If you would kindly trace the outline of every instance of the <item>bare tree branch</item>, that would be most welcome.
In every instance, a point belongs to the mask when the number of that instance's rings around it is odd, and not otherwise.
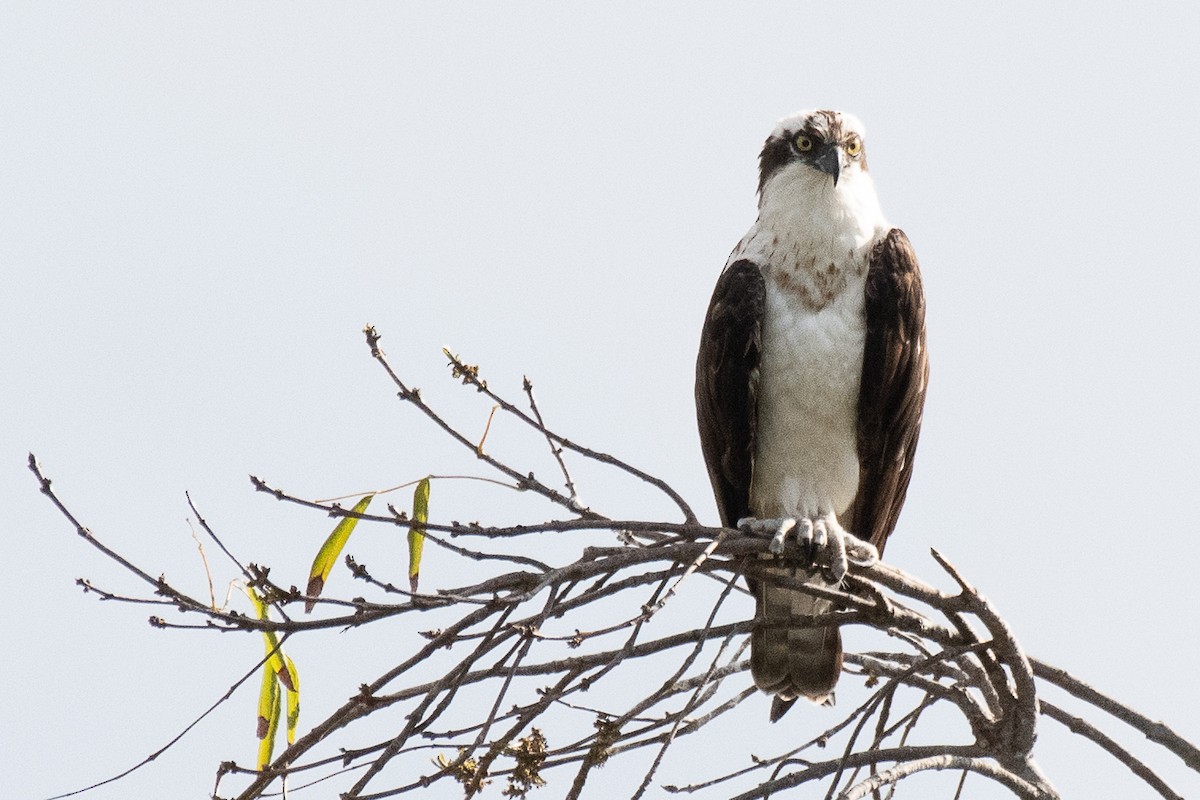
[[[68,510],[31,454],[29,464],[43,492],[82,538],[149,588],[142,595],[104,591],[81,579],[83,588],[101,599],[156,605],[155,627],[297,637],[420,613],[423,626],[388,644],[398,652],[393,663],[374,676],[352,675],[347,686],[307,686],[306,692],[340,692],[347,698],[321,720],[303,722],[298,738],[260,771],[227,761],[217,766],[214,799],[223,781],[238,780],[241,799],[264,797],[289,776],[304,776],[307,785],[343,780],[342,797],[364,800],[423,792],[437,783],[454,784],[469,799],[491,782],[507,782],[502,794],[519,798],[546,781],[568,798],[580,798],[598,768],[650,748],[627,789],[635,800],[649,794],[657,777],[681,761],[691,783],[667,791],[719,797],[761,798],[803,784],[820,785],[828,798],[879,797],[913,775],[947,769],[997,784],[1018,798],[1045,800],[1059,796],[1034,759],[1038,721],[1046,715],[1098,746],[1167,799],[1182,795],[1089,721],[1040,699],[1041,684],[1059,686],[1092,710],[1108,713],[1200,772],[1200,750],[1167,728],[1101,694],[1064,671],[1029,658],[1000,612],[939,552],[932,556],[959,589],[948,593],[886,564],[855,565],[841,586],[826,589],[760,566],[770,541],[740,531],[701,525],[683,498],[666,483],[607,454],[571,442],[548,428],[526,378],[527,414],[481,380],[478,368],[448,354],[453,376],[532,430],[540,450],[548,443],[566,484],[567,495],[540,482],[532,471],[491,455],[429,405],[392,369],[368,325],[366,342],[403,400],[512,486],[532,492],[569,517],[506,526],[433,520],[421,523],[427,539],[450,559],[437,590],[413,593],[394,564],[371,570],[350,552],[344,560],[357,583],[335,581],[316,599],[271,580],[266,553],[242,559],[214,533],[188,498],[193,515],[242,576],[277,613],[269,620],[199,601],[101,541]],[[866,683],[867,699],[809,741],[761,756],[733,751],[725,764],[694,762],[685,755],[697,732],[717,730],[754,695],[745,654],[753,622],[729,598],[741,595],[743,575],[831,600],[834,610],[808,618],[804,625],[857,625],[880,632],[869,652],[845,654],[846,671]],[[660,492],[682,512],[684,522],[631,519],[583,506],[562,452],[635,476]],[[401,511],[369,515],[291,494],[252,476],[254,489],[325,516],[406,531],[417,524]],[[966,723],[953,735],[926,725],[935,708]],[[310,600],[320,612],[312,618],[292,619],[287,607]],[[363,739],[367,718],[385,722],[388,733]],[[240,675],[214,709],[268,662],[265,657],[253,671]],[[336,587],[360,586],[370,597],[338,596]],[[133,769],[138,769],[179,741],[181,734]],[[801,560],[800,551],[790,542],[782,558]],[[558,556],[536,543],[553,536]],[[813,757],[827,748],[837,757]]]

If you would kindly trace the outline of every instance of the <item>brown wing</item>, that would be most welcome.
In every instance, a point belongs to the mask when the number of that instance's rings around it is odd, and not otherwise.
[[[866,286],[867,328],[858,414],[857,444],[860,463],[860,479],[856,499],[842,521],[847,530],[875,545],[881,551],[895,526],[908,489],[920,429],[928,372],[925,342],[925,302],[918,264],[907,237],[900,229],[893,229],[872,249]]]
[[[756,389],[765,298],[764,278],[759,266],[749,260],[738,260],[723,271],[714,290],[704,324],[696,367],[695,397],[701,445],[723,525],[734,526],[739,518],[750,516],[749,497],[756,429]]]

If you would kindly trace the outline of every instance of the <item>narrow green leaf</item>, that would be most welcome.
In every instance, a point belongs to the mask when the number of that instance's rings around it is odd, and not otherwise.
[[[264,669],[258,707],[257,736],[259,740],[257,768],[261,770],[267,767],[271,762],[273,747],[281,713],[280,690],[275,674],[270,669]]]
[[[430,491],[430,480],[427,476],[419,482],[414,492],[412,517],[413,523],[409,530],[408,536],[409,556],[409,577],[411,590],[415,593],[418,589],[420,566],[425,536],[425,525],[428,520],[428,511]]]
[[[286,674],[287,670],[277,636],[274,631],[263,631],[265,650],[269,657],[265,669],[275,676],[279,676],[282,672],[285,677],[280,679],[287,685],[292,676]],[[268,608],[252,587],[246,587],[245,592],[255,606],[259,619],[264,620],[269,620]]]
[[[292,686],[287,692],[287,740],[289,745],[294,743],[300,708],[299,703],[299,682],[298,673],[290,656],[285,656],[287,672],[290,676]]]
[[[306,593],[310,599],[305,602],[305,611],[310,613],[315,604],[315,597],[319,596],[347,540],[358,522],[357,517],[343,517],[336,526],[320,548],[311,568]],[[357,515],[364,512],[375,495],[367,495],[359,500],[352,509]]]
[[[287,732],[289,744],[293,743],[299,714],[299,680],[298,671],[292,659],[280,649],[277,635],[272,631],[263,631],[264,644],[268,657],[263,670],[263,682],[259,700],[257,724],[257,735],[260,740],[259,755],[259,770],[269,764],[280,721],[282,707],[280,685],[287,690]],[[245,592],[255,607],[258,617],[263,620],[269,619],[269,609],[253,588],[246,586]]]

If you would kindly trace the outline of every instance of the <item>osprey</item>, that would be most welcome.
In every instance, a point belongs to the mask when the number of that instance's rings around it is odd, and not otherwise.
[[[723,524],[774,536],[750,584],[757,606],[751,638],[752,675],[757,687],[773,695],[771,721],[776,721],[799,697],[829,703],[843,664],[839,627],[805,625],[804,617],[833,610],[833,603],[778,584],[771,575],[789,575],[809,584],[833,587],[845,576],[850,558],[867,563],[877,559],[895,525],[908,488],[921,420],[928,368],[925,347],[924,296],[917,262],[905,233],[885,222],[868,169],[861,123],[850,114],[818,109],[782,119],[766,141],[760,154],[758,219],[734,249],[718,281],[706,315],[697,362],[695,391],[701,444]],[[800,558],[783,558],[788,533],[800,544]]]

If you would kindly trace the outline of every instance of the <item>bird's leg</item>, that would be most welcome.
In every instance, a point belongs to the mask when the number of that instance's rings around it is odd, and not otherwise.
[[[853,562],[868,565],[878,561],[878,552],[874,546],[843,529],[833,512],[812,517],[767,519],[749,517],[738,520],[738,528],[747,533],[772,536],[769,551],[776,556],[783,554],[786,537],[794,530],[794,537],[805,559],[811,564],[822,563],[828,567],[835,581],[841,581],[848,571],[849,563]]]

